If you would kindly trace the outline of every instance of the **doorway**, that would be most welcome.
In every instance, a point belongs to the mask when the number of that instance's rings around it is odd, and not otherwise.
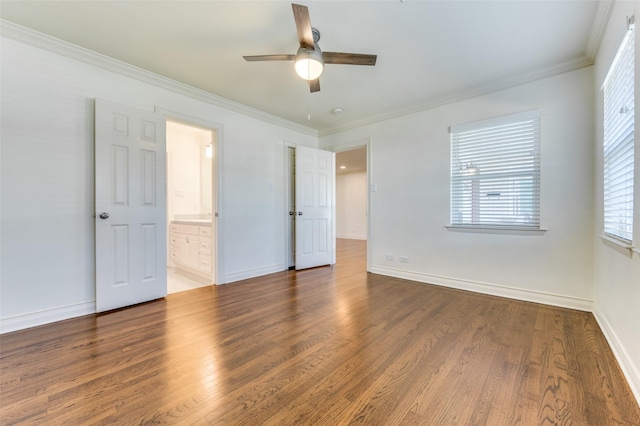
[[[371,253],[370,249],[372,241],[371,224],[371,207],[376,186],[372,181],[371,166],[371,139],[356,141],[349,144],[334,148],[336,155],[336,231],[337,243],[341,248],[341,253],[348,255],[348,251],[352,249],[356,252],[361,252],[364,248],[366,255],[366,270],[368,271],[371,264]]]
[[[214,284],[216,273],[216,224],[215,169],[217,153],[216,130],[196,126],[178,121],[167,120],[166,126],[167,154],[167,233],[168,237],[167,250],[167,283],[168,293],[174,293]]]
[[[336,153],[336,238],[341,239],[367,240],[367,218],[368,214],[367,191],[367,150],[366,146]]]

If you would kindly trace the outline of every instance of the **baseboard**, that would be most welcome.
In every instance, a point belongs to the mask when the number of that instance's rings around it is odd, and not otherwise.
[[[47,310],[0,319],[0,334],[7,333],[46,324],[68,319],[91,314],[96,313],[95,301],[91,301]]]
[[[593,314],[610,346],[631,389],[639,405],[640,405],[640,373],[638,370],[638,366],[635,365],[632,359],[626,351],[623,345],[614,330],[600,310],[597,304],[594,304]]]
[[[283,271],[289,269],[284,263],[266,267],[243,271],[227,274],[225,274],[223,284],[226,284],[238,281],[252,278],[273,273]]]
[[[343,239],[360,240],[367,240],[367,237],[365,236],[359,236],[349,235],[347,236],[336,236],[337,239]]]
[[[520,289],[504,286],[446,277],[382,267],[372,267],[370,272],[388,276],[452,288],[526,301],[567,308],[583,311],[592,312],[610,346],[619,365],[638,403],[640,404],[640,373],[615,332],[595,302],[585,299]]]
[[[522,289],[500,285],[447,277],[417,272],[408,271],[384,267],[374,266],[370,272],[393,277],[452,288],[513,299],[526,301],[561,307],[590,312],[593,312],[593,301],[586,299]]]

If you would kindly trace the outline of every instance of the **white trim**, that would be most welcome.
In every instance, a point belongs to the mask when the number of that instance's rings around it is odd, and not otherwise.
[[[621,369],[639,405],[640,403],[640,372],[637,365],[635,365],[632,358],[626,351],[624,347],[613,328],[595,302],[594,305],[593,314],[613,353],[618,362]]]
[[[584,56],[561,63],[501,79],[455,92],[451,92],[440,96],[436,96],[415,104],[402,107],[333,127],[320,130],[318,134],[322,137],[373,124],[377,124],[383,121],[421,112],[445,105],[479,96],[497,92],[510,88],[522,85],[549,77],[591,66],[595,61],[591,58]]]
[[[22,42],[26,44],[62,55],[70,58],[88,64],[149,84],[244,115],[315,137],[319,136],[317,130],[282,118],[214,94],[171,79],[127,63],[28,28],[0,18],[0,35]]]
[[[379,114],[320,131],[256,109],[151,72],[132,65],[33,30],[0,18],[0,35],[80,61],[110,71],[196,99],[251,117],[315,137],[325,136],[399,117],[431,109],[440,106],[521,85],[526,83],[593,65],[593,57],[583,56],[557,64],[479,85],[471,88],[433,97],[415,104],[402,107]]]
[[[587,299],[517,288],[509,286],[435,275],[419,272],[409,271],[386,267],[374,266],[370,272],[419,282],[496,296],[554,306],[573,309],[583,311],[591,312],[593,308],[593,301]]]
[[[225,284],[257,277],[287,270],[288,268],[284,263],[243,271],[233,272],[225,275],[223,283]]]
[[[626,254],[631,258],[633,251],[636,251],[632,245],[616,238],[611,237],[607,235],[601,234],[597,236],[605,242],[610,246],[621,251]]]
[[[634,248],[631,244],[616,238],[608,236],[609,235],[604,234],[600,234],[599,237],[604,240],[612,243],[616,244],[625,249],[629,249],[630,250]]]
[[[56,308],[8,317],[0,320],[0,334],[16,331],[42,325],[73,318],[92,314],[96,313],[96,308],[95,301],[90,301]]]
[[[612,12],[615,1],[613,0],[602,0],[598,2],[598,7],[596,13],[587,41],[587,49],[586,47],[587,56],[593,60],[596,58],[605,32]]]

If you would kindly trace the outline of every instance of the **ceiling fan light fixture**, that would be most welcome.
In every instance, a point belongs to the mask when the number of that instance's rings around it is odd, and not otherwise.
[[[301,47],[298,50],[295,57],[295,69],[297,74],[302,78],[306,80],[315,80],[322,74],[324,66],[324,62],[322,57],[322,53],[319,47],[316,44],[313,49]]]

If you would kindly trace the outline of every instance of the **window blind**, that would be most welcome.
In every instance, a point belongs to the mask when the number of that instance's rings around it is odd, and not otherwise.
[[[523,228],[539,229],[540,225],[539,197],[540,199],[540,135],[539,126],[540,120],[538,111],[531,111],[451,127],[451,201],[450,220],[452,226]]]
[[[627,33],[611,66],[603,85],[604,97],[604,234],[623,240],[628,243],[632,243],[633,235],[634,148],[634,44],[633,25]]]

